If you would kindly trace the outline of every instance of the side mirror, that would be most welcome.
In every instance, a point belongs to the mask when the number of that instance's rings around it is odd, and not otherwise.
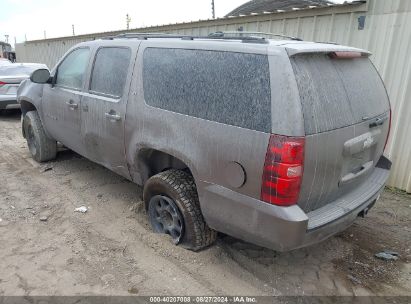
[[[49,82],[50,77],[50,73],[48,69],[37,69],[31,74],[30,79],[32,82],[37,83],[44,84]]]

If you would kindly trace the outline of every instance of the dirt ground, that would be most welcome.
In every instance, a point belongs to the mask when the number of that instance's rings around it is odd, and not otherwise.
[[[379,295],[411,295],[411,195],[387,189],[380,200],[365,219],[360,219],[348,230],[317,245],[287,253],[279,253],[249,244],[221,234],[214,246],[195,254],[175,246],[165,237],[151,232],[141,200],[141,188],[70,151],[61,151],[56,161],[40,165],[32,161],[20,130],[20,117],[18,112],[0,113],[0,295],[215,295]],[[374,254],[384,250],[397,251],[401,257],[396,261],[385,261],[375,258]],[[75,208],[85,205],[89,208],[87,213],[74,212]]]

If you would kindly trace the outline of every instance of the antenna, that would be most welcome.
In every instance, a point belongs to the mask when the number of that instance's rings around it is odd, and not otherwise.
[[[129,15],[130,14],[126,14],[126,26],[127,30],[129,30],[129,26],[131,21],[131,19]]]
[[[214,0],[212,0],[211,4],[212,10],[212,18],[215,19],[215,9]]]

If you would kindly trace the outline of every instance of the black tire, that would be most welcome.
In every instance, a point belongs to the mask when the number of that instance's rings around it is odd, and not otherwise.
[[[30,111],[25,114],[23,120],[23,124],[24,132],[28,146],[30,152],[32,156],[32,158],[38,162],[43,162],[51,160],[56,158],[57,150],[57,142],[47,136],[45,132],[39,116],[37,111]]]
[[[178,209],[178,213],[182,215],[183,221],[183,228],[182,235],[177,240],[173,239],[175,243],[180,245],[189,250],[197,251],[210,245],[216,240],[217,232],[208,227],[201,212],[197,191],[193,177],[189,173],[179,170],[171,169],[153,176],[145,183],[143,197],[149,213],[150,221],[155,231],[159,232],[153,224],[152,214],[150,204],[154,204],[159,197],[167,198],[171,199],[174,204]]]

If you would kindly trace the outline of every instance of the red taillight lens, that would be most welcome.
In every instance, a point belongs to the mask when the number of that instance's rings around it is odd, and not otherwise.
[[[389,138],[390,133],[391,129],[392,119],[392,111],[390,107],[389,122],[389,127],[387,136],[384,147],[384,151],[385,151]]]
[[[0,86],[2,86],[6,84],[5,82],[0,81]]]
[[[261,196],[261,200],[273,204],[283,206],[289,206],[297,203],[300,191],[303,170],[304,152],[304,147],[305,141],[304,137],[289,137],[272,134],[270,137],[266,155],[262,179]]]

